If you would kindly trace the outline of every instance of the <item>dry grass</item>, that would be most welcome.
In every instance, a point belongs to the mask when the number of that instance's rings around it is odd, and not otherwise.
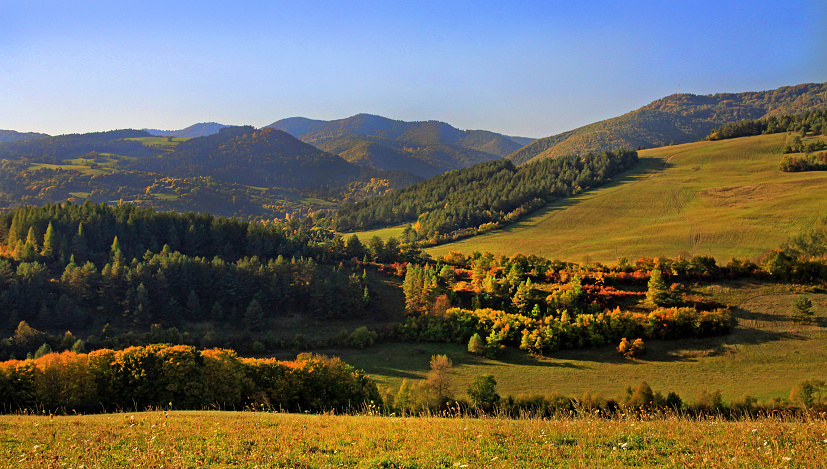
[[[827,422],[822,419],[791,420],[768,418],[731,422],[714,419],[697,420],[674,417],[654,420],[582,418],[545,420],[530,419],[408,418],[360,416],[300,415],[222,412],[154,412],[148,413],[58,417],[0,416],[0,459],[5,467],[37,468],[58,467],[148,467],[152,468],[215,467],[315,468],[319,467],[398,468],[488,467],[492,468],[593,467],[827,467]]]

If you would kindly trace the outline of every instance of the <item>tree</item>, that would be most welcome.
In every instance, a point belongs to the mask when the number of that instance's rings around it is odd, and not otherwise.
[[[485,342],[482,338],[479,333],[475,333],[470,339],[468,345],[468,351],[473,354],[480,355],[484,354],[486,350],[486,346]]]
[[[812,301],[808,298],[804,296],[800,296],[794,300],[793,305],[795,310],[791,316],[792,320],[801,324],[811,324],[814,316],[813,305]]]
[[[469,397],[477,408],[490,410],[499,402],[500,397],[496,392],[496,387],[497,383],[495,379],[492,375],[482,375],[476,377],[468,389],[468,393]]]
[[[244,324],[248,331],[258,331],[264,327],[264,313],[261,305],[257,299],[253,299],[247,308],[244,315]]]
[[[656,269],[651,272],[651,276],[648,285],[648,290],[646,296],[646,303],[651,306],[669,306],[672,302],[672,296],[670,291],[662,277],[662,272]]]
[[[430,366],[430,370],[427,374],[426,379],[426,384],[431,396],[436,403],[440,405],[452,397],[452,380],[451,376],[452,366],[452,361],[445,355],[435,355],[431,357]]]
[[[525,315],[528,311],[530,305],[531,291],[532,287],[530,278],[523,282],[519,283],[512,299],[512,304],[518,314]]]
[[[44,236],[43,248],[41,253],[45,258],[50,259],[56,256],[60,249],[60,244],[58,238],[56,234],[53,226],[51,222],[49,222],[46,232]]]
[[[790,400],[794,403],[805,408],[810,408],[816,405],[822,404],[823,392],[825,389],[825,382],[821,380],[806,380],[795,385],[791,391],[790,396]]]
[[[413,406],[413,393],[410,385],[407,379],[403,379],[399,390],[395,400],[395,403],[399,410],[403,412],[410,410]]]

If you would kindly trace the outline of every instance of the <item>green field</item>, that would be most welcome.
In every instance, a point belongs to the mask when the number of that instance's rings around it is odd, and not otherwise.
[[[639,151],[641,162],[637,168],[618,177],[615,182],[580,195],[554,203],[517,223],[495,232],[428,249],[429,254],[440,255],[454,249],[467,253],[476,250],[507,254],[528,253],[578,262],[589,261],[612,263],[621,255],[633,260],[643,256],[710,255],[725,263],[730,257],[755,258],[785,242],[789,237],[808,229],[817,221],[827,219],[827,172],[784,173],[778,170],[786,133],[711,142],[700,142]],[[363,235],[369,238],[373,233],[367,232]]]
[[[382,239],[386,240],[391,237],[400,238],[406,225],[399,226],[367,231],[343,234],[346,238],[352,236],[352,234],[356,234],[362,242],[366,242],[374,236],[377,236]]]
[[[72,170],[76,170],[82,173],[90,175],[98,175],[111,173],[115,170],[108,168],[91,168],[90,166],[81,164],[51,164],[33,163],[27,168],[31,170],[43,168],[49,169]]]
[[[562,351],[543,358],[532,357],[521,351],[511,348],[497,361],[468,354],[466,344],[383,344],[361,351],[337,351],[345,361],[365,370],[383,387],[398,388],[402,379],[417,380],[425,377],[432,354],[447,354],[454,362],[454,391],[461,398],[476,375],[494,374],[501,395],[562,394],[568,396],[579,396],[586,392],[607,397],[622,397],[626,387],[645,380],[656,390],[677,392],[685,401],[694,402],[702,391],[720,390],[727,401],[749,394],[765,402],[777,397],[788,397],[793,384],[806,379],[827,379],[823,365],[827,352],[827,294],[808,294],[815,304],[822,323],[811,325],[800,325],[789,320],[793,300],[801,289],[784,285],[763,285],[735,282],[698,287],[696,291],[711,295],[724,304],[739,305],[733,310],[736,323],[732,334],[715,338],[666,341],[646,341],[647,354],[636,360],[623,359],[614,350],[614,344],[595,349]]]
[[[172,137],[170,138],[166,137],[153,136],[149,137],[127,138],[123,140],[131,140],[141,142],[144,146],[155,147],[160,147],[169,149],[175,147],[179,143],[187,140],[190,138],[186,138]]]
[[[827,422],[822,419],[786,420],[782,417],[731,421],[712,419],[695,420],[687,418],[622,419],[580,418],[500,420],[496,419],[306,415],[239,412],[158,412],[81,416],[0,416],[0,458],[4,467],[36,468],[53,467],[93,468],[150,467],[280,468],[305,469],[326,467],[419,469],[432,468],[509,468],[726,467],[741,468],[772,467],[818,468],[827,466]]]

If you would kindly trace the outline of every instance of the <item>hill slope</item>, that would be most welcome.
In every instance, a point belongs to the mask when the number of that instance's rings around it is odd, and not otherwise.
[[[658,147],[675,143],[686,143],[699,140],[709,134],[712,129],[726,123],[747,119],[756,119],[776,115],[794,113],[827,106],[827,83],[796,85],[763,92],[723,93],[712,95],[675,94],[655,101],[639,109],[618,117],[591,124],[560,134],[540,139],[509,155],[516,164],[522,164],[533,159],[585,153],[618,148]]]
[[[637,167],[604,187],[558,202],[502,230],[430,249],[432,256],[454,250],[466,252],[481,250],[511,254],[519,252],[577,261],[587,259],[611,263],[620,255],[633,260],[643,256],[665,255],[672,257],[681,252],[713,256],[724,262],[733,256],[754,258],[782,244],[789,237],[807,229],[817,220],[827,217],[827,210],[823,202],[827,197],[827,172],[784,173],[778,170],[787,134],[773,134],[710,142],[699,142],[640,151],[640,163]]]
[[[378,169],[408,170],[420,176],[429,177],[454,169],[464,168],[478,163],[503,157],[522,147],[527,139],[518,137],[514,138],[483,130],[459,130],[445,123],[436,121],[412,122],[399,121],[368,114],[359,114],[345,119],[326,121],[296,117],[281,120],[267,126],[286,131],[292,135],[323,150],[338,154],[348,161]]]
[[[38,138],[47,137],[50,135],[41,133],[31,132],[24,133],[11,130],[0,130],[0,143],[7,142],[13,142],[34,139]]]

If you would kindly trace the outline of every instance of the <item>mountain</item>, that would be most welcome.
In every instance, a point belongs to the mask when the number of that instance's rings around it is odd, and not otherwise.
[[[32,132],[23,133],[11,130],[0,130],[0,143],[9,142],[15,142],[20,141],[40,138],[49,136],[48,134],[44,134],[40,133]]]
[[[316,120],[299,117],[283,119],[267,126],[285,131],[307,143],[328,152],[335,153],[350,162],[378,169],[406,170],[423,177],[430,177],[451,170],[469,167],[481,162],[502,158],[534,140],[521,137],[510,137],[484,130],[459,130],[445,123],[436,121],[406,122],[368,114],[359,114],[348,118],[330,121]]]
[[[328,186],[339,186],[358,179],[365,174],[362,168],[339,157],[303,142],[283,131],[271,128],[256,129],[251,126],[223,127],[217,134],[194,138],[178,144],[170,151],[155,158],[145,158],[137,161],[132,165],[132,169],[159,173],[176,177],[211,177],[219,181],[262,187],[280,187],[300,190]],[[386,172],[380,175],[374,172],[371,176],[392,176]]]
[[[218,133],[220,129],[227,127],[227,125],[212,122],[198,123],[180,130],[169,130],[147,129],[142,129],[152,135],[157,136],[169,137],[188,138],[200,137],[212,135]]]
[[[722,93],[711,95],[675,94],[655,101],[641,108],[618,117],[594,123],[563,133],[540,139],[510,154],[508,158],[519,164],[535,159],[572,154],[582,154],[622,147],[630,148],[653,147],[697,141],[709,134],[711,130],[724,124],[747,119],[756,119],[777,115],[801,112],[827,106],[827,83],[790,86],[768,91],[736,93]]]

